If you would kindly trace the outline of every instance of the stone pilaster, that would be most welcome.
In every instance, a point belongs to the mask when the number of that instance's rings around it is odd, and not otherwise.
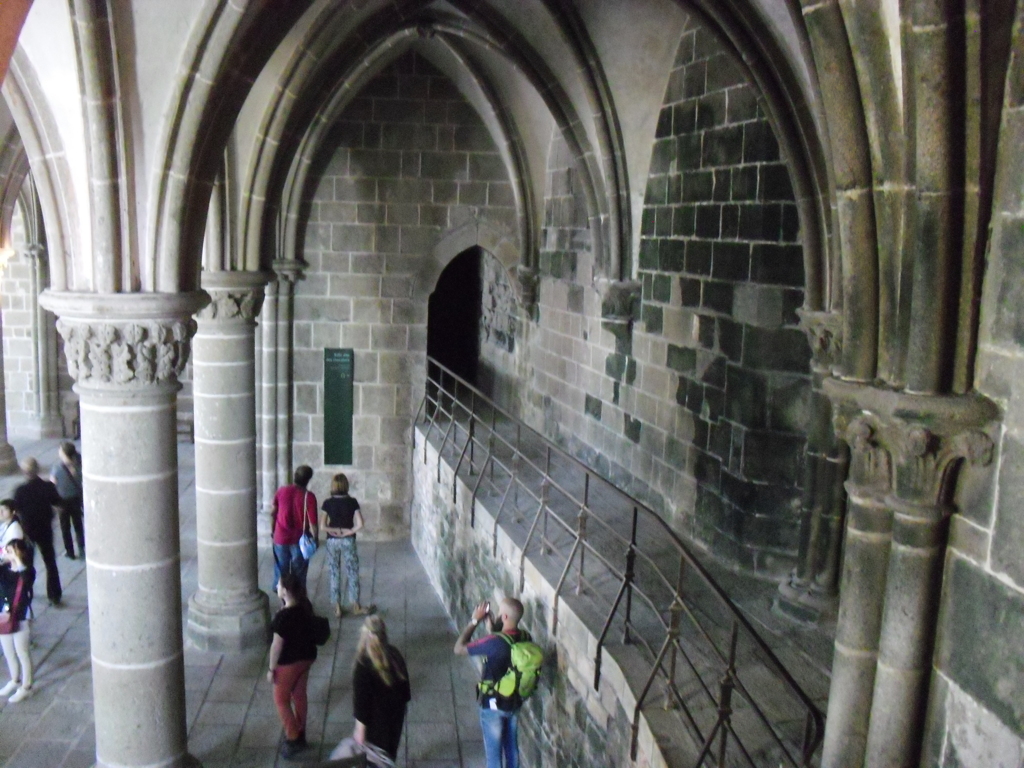
[[[37,429],[35,436],[42,438],[64,437],[64,432],[58,397],[56,346],[55,330],[52,318],[39,303],[39,295],[47,285],[46,248],[35,243],[24,250],[30,266],[30,287],[27,297],[27,310],[30,314],[33,355],[35,366],[34,376],[35,388],[35,417]]]
[[[294,289],[296,281],[302,277],[304,264],[294,260],[277,260],[272,264],[278,279],[277,308],[277,395],[276,399],[277,487],[290,482],[292,470],[292,406],[293,356]]]
[[[177,379],[187,360],[195,327],[192,316],[207,300],[206,294],[96,294],[44,292],[40,301],[59,316],[57,328],[64,339],[69,371],[80,395],[85,513],[89,534],[86,553],[97,763],[98,767],[155,766],[178,768],[197,764],[187,753],[179,539],[176,414]]]
[[[832,407],[823,390],[824,380],[829,377],[841,361],[842,316],[833,313],[799,310],[802,328],[807,336],[812,355],[812,381],[802,483],[800,543],[797,566],[790,578],[780,585],[776,606],[783,613],[802,621],[814,621],[833,612],[835,607],[845,501],[843,490],[847,459],[846,452],[837,443],[832,423]]]
[[[271,516],[273,499],[277,486],[277,371],[277,310],[278,284],[276,280],[271,280],[266,287],[262,310],[259,315],[260,369],[261,376],[258,385],[260,389],[259,436],[259,465],[262,494],[260,501],[260,513],[257,523],[259,541],[267,546],[271,545]]]
[[[189,601],[187,629],[189,639],[203,650],[234,651],[265,644],[268,616],[268,598],[258,587],[257,549],[255,407],[255,324],[268,274],[248,272],[203,272],[202,285],[213,301],[197,315],[198,329],[193,344],[193,394],[195,407],[196,503],[199,588]]]
[[[836,433],[850,445],[849,506],[843,579],[822,768],[914,766],[919,760],[949,516],[957,472],[964,465],[989,463],[994,447],[988,431],[999,417],[995,405],[981,397],[908,395],[829,379],[824,387],[835,408]]]
[[[6,402],[3,372],[3,355],[0,353],[0,475],[9,475],[18,473],[19,469],[17,459],[14,448],[10,445],[7,435]],[[0,327],[0,339],[2,339],[2,327]]]
[[[292,467],[291,438],[294,283],[303,275],[304,263],[293,260],[278,260],[273,263],[275,278],[267,286],[263,310],[260,316],[261,370],[260,459],[262,494],[260,501],[259,537],[262,543],[270,545],[270,513],[274,495],[278,486],[290,482]]]

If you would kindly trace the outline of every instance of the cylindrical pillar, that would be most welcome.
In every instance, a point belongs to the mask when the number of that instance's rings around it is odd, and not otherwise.
[[[998,424],[999,409],[987,399],[971,395],[957,396],[914,395],[830,379],[824,386],[836,410],[836,431],[850,446],[849,508],[840,605],[821,768],[904,768],[919,764],[930,677],[948,521],[955,495],[955,480],[970,465],[986,465],[992,460],[993,441],[987,432]]]
[[[937,616],[948,515],[939,507],[917,508],[892,498],[891,503],[895,508],[893,539],[888,566],[889,577],[885,592],[883,623],[885,631],[881,634],[866,752],[865,765],[893,768],[917,764],[924,719],[934,629]]]
[[[64,437],[64,431],[57,397],[56,344],[52,317],[39,303],[39,295],[48,283],[46,271],[46,248],[40,244],[32,244],[25,250],[30,266],[30,286],[27,298],[27,307],[30,317],[34,364],[35,411],[34,416],[38,424],[38,436],[42,438]]]
[[[277,487],[277,350],[277,281],[272,279],[265,289],[265,298],[259,318],[259,333],[261,342],[260,415],[260,469],[262,493],[258,523],[259,541],[269,546],[271,542],[271,517],[273,500]]]
[[[43,293],[45,304],[59,315],[58,329],[65,341],[68,366],[81,402],[84,506],[89,537],[86,550],[97,767],[154,766],[181,768],[197,764],[187,753],[181,600],[176,423],[177,378],[186,363],[195,324],[191,317],[207,300],[205,294],[119,294]]]
[[[884,502],[889,486],[889,454],[879,445],[874,427],[865,418],[856,418],[848,427],[846,437],[851,445],[850,479],[846,483],[849,503],[848,507],[842,593],[836,629],[835,646],[822,761],[822,768],[861,768],[865,751],[882,617],[882,601],[878,598],[885,592],[893,515]]]
[[[9,475],[18,473],[19,469],[15,451],[8,441],[7,434],[5,388],[3,366],[3,356],[0,352],[0,475]],[[0,324],[0,339],[2,339],[2,324]]]
[[[841,461],[843,452],[838,444],[832,424],[832,406],[823,389],[824,382],[839,363],[840,351],[841,318],[833,313],[800,310],[801,324],[808,338],[811,351],[812,374],[802,486],[800,539],[797,564],[790,578],[780,585],[776,606],[783,613],[802,621],[815,621],[835,611],[839,549],[836,545],[841,538],[845,504],[842,483],[846,476],[836,477],[837,468],[845,469]]]
[[[189,601],[187,629],[190,641],[204,650],[235,651],[264,644],[268,619],[268,598],[258,587],[256,486],[254,321],[268,276],[251,272],[204,272],[202,284],[213,300],[198,316],[198,328],[193,345],[193,392],[195,416],[196,509],[199,588]]]

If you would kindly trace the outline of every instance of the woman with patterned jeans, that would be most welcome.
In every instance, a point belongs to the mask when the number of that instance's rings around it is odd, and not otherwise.
[[[343,607],[341,566],[344,562],[347,584],[348,610],[357,616],[373,612],[376,606],[364,606],[360,604],[359,562],[356,541],[356,533],[362,529],[364,523],[358,501],[349,494],[349,482],[346,474],[340,473],[332,477],[331,496],[322,504],[321,527],[326,533],[326,550],[331,579],[331,599],[335,606],[335,615],[339,617],[347,610]]]

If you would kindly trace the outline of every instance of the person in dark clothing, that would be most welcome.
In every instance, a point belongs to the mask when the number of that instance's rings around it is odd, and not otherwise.
[[[385,622],[379,616],[373,615],[364,620],[356,653],[353,681],[353,714],[356,722],[353,737],[359,743],[367,742],[384,750],[392,760],[396,759],[411,691],[406,664],[400,652],[388,643]]]
[[[28,480],[15,490],[14,499],[25,533],[31,540],[41,555],[47,572],[47,597],[51,605],[59,605],[62,597],[62,588],[54,549],[53,526],[54,507],[61,506],[61,499],[54,484],[39,477],[39,464],[35,458],[29,457],[21,462],[21,468]]]
[[[394,766],[404,725],[407,705],[411,697],[411,691],[406,664],[400,652],[388,643],[385,623],[378,615],[371,615],[363,623],[355,656],[353,675],[353,711],[355,725],[352,737],[344,739],[331,754],[331,760],[364,754],[369,766]]]
[[[323,503],[320,527],[326,532],[327,559],[330,571],[331,599],[334,604],[336,616],[341,617],[345,611],[342,600],[342,579],[341,566],[344,561],[349,610],[356,616],[375,612],[375,605],[363,606],[360,601],[359,562],[355,537],[364,525],[358,500],[349,495],[349,482],[346,474],[340,473],[333,476],[330,497]]]
[[[77,541],[79,556],[85,558],[85,547],[81,460],[73,442],[62,442],[59,449],[59,460],[51,469],[50,481],[55,485],[62,501],[58,515],[65,553],[69,559],[75,559],[75,552],[71,532],[73,525]]]
[[[268,680],[274,684],[274,700],[285,731],[285,740],[281,748],[281,756],[288,759],[309,746],[306,740],[305,731],[308,703],[307,688],[310,669],[317,656],[313,627],[313,610],[299,575],[290,570],[281,574],[277,588],[278,594],[284,604],[271,620],[272,641],[270,650]]]

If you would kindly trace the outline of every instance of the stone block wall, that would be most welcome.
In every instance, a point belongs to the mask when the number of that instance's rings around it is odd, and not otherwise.
[[[784,573],[794,562],[798,545],[800,482],[810,387],[810,351],[795,314],[803,299],[803,259],[796,206],[784,159],[752,86],[708,31],[698,26],[688,30],[681,40],[654,141],[636,276],[639,300],[630,326],[609,321],[607,287],[595,276],[587,225],[564,144],[553,140],[550,156],[538,322],[529,352],[533,391],[525,394],[529,422],[666,517],[686,536],[706,545],[715,555],[770,576]]]
[[[415,430],[414,483],[412,542],[431,582],[456,626],[460,626],[478,602],[486,598],[494,603],[504,595],[516,595],[525,605],[523,625],[549,654],[538,690],[525,704],[519,720],[521,763],[536,768],[623,768],[630,766],[663,768],[667,765],[646,717],[641,715],[637,761],[630,760],[630,726],[637,696],[618,661],[609,651],[603,655],[600,690],[593,689],[595,634],[564,598],[559,601],[557,633],[552,634],[553,583],[527,560],[523,591],[518,590],[521,549],[499,528],[497,554],[491,554],[494,519],[484,502],[475,503],[475,527],[470,526],[471,489],[454,477],[452,467],[441,461],[439,481],[438,455],[435,447],[427,443],[424,461],[423,432]],[[453,501],[453,482],[458,483]]]
[[[4,380],[7,412],[7,428],[10,435],[27,434],[33,425],[38,429],[36,398],[37,378],[29,303],[32,262],[24,253],[20,247],[5,266],[0,284],[0,307],[2,307]]]
[[[992,214],[991,238],[986,260],[975,387],[1000,406],[1004,415],[997,456],[987,475],[962,477],[956,504],[958,512],[951,520],[942,602],[938,609],[938,629],[928,715],[928,738],[922,766],[941,768],[949,766],[988,766],[995,768],[1024,765],[1024,655],[1021,650],[1024,633],[1024,521],[1020,500],[1024,495],[1024,217],[1024,157],[1018,149],[1024,141],[1024,69],[1024,38],[1016,37],[1008,82],[1019,84],[1005,92]],[[1017,9],[1017,25],[1024,24],[1024,11]]]
[[[798,498],[810,382],[808,347],[795,310],[803,304],[803,259],[797,210],[787,168],[771,128],[758,104],[757,92],[708,31],[698,27],[683,34],[657,129],[643,214],[638,276],[642,281],[642,328],[660,355],[644,362],[667,367],[675,387],[674,400],[692,419],[692,435],[685,447],[678,445],[679,435],[666,435],[666,461],[682,464],[697,482],[692,536],[709,544],[716,553],[747,566],[770,571],[778,568],[774,558],[794,555],[798,544]]]
[[[412,419],[422,397],[426,343],[427,299],[434,286],[423,281],[433,248],[446,233],[479,219],[515,240],[515,207],[505,167],[482,121],[450,81],[414,53],[406,54],[377,76],[354,98],[333,128],[332,142],[309,208],[302,255],[309,268],[296,286],[294,340],[294,461],[318,468],[311,488],[320,496],[327,494],[331,475],[341,470],[349,474],[354,495],[361,501],[370,535],[402,536],[408,529]],[[355,349],[354,454],[352,467],[323,466],[323,349],[346,346]],[[492,313],[490,330],[509,329],[503,298]]]
[[[2,313],[4,381],[6,404],[7,429],[9,435],[39,438],[42,428],[37,400],[39,385],[33,338],[31,301],[30,300],[32,261],[26,254],[27,243],[20,208],[16,208],[12,224],[12,243],[15,253],[3,266],[0,275],[0,309]],[[72,381],[68,375],[63,353],[63,342],[55,330],[56,319],[50,312],[42,312],[41,317],[46,326],[40,331],[49,335],[49,344],[56,345],[58,404],[63,413],[56,420],[56,428],[60,428],[63,421],[63,434],[72,437],[77,419],[77,396],[72,391]]]
[[[477,384],[480,389],[501,405],[518,414],[518,408],[516,403],[522,362],[521,344],[517,345],[517,338],[521,338],[523,321],[516,293],[507,270],[495,257],[485,251],[481,251],[481,268],[480,355],[477,370]]]

